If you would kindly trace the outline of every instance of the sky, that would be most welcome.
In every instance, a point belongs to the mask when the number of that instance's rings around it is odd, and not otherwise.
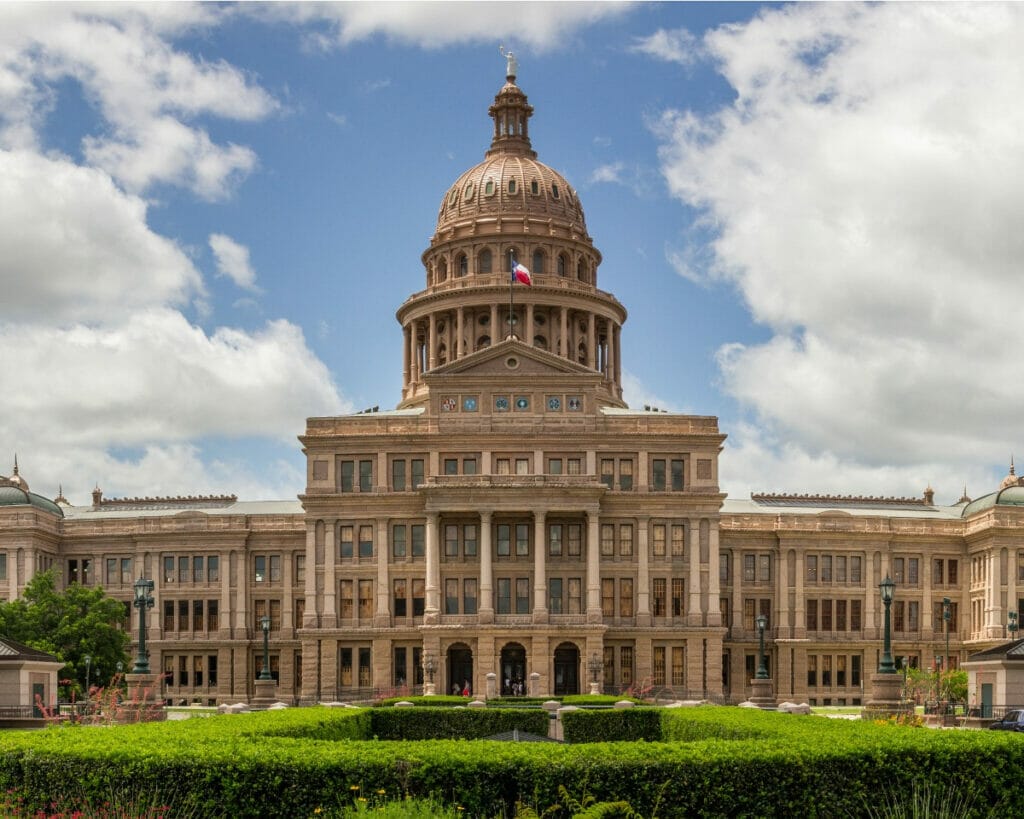
[[[630,310],[622,336],[625,397],[630,404],[717,417],[726,439],[719,482],[730,496],[777,492],[918,496],[931,484],[939,504],[995,490],[1020,442],[1024,365],[1015,340],[1023,309],[1024,60],[1024,4],[393,3],[248,4],[0,3],[0,473],[10,474],[14,456],[34,492],[84,505],[97,485],[106,497],[230,493],[246,500],[293,498],[304,489],[305,466],[299,441],[307,417],[392,407],[401,399],[402,335],[394,310],[426,282],[422,263],[443,194],[462,171],[481,161],[492,134],[487,108],[505,80],[501,45],[519,58],[518,82],[535,108],[530,136],[540,158],[574,184],[602,261],[597,280]]]

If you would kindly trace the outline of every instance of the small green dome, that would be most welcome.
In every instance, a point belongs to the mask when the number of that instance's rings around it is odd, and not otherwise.
[[[8,479],[0,477],[0,507],[17,506],[31,506],[46,511],[59,517],[63,517],[63,512],[57,504],[50,500],[33,492],[25,490],[14,484]]]

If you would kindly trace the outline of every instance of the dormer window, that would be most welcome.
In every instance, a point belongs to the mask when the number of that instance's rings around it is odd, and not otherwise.
[[[539,184],[538,180],[534,179],[531,182],[531,193],[534,195],[539,195]]]
[[[517,187],[515,178],[511,178],[508,183],[508,194],[512,195],[516,194]]]
[[[493,179],[488,179],[485,184],[484,192],[485,196],[492,196],[495,191],[495,185]]]
[[[470,201],[473,197],[474,190],[474,186],[473,182],[468,182],[465,187],[463,197],[465,201]]]
[[[552,188],[552,195],[554,199],[559,199],[559,191],[557,183],[552,183],[551,190]]]

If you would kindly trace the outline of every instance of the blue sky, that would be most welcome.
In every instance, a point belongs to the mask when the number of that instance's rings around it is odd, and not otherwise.
[[[740,497],[752,490],[917,495],[930,483],[941,503],[994,489],[1018,443],[1024,369],[1014,341],[1021,306],[1021,130],[1023,12],[1017,5],[891,4],[217,4],[4,4],[0,8],[0,303],[0,472],[15,455],[34,490],[84,503],[97,483],[108,496],[233,492],[245,499],[292,497],[304,487],[299,435],[306,416],[394,406],[401,386],[401,334],[393,312],[426,282],[421,263],[444,191],[463,170],[481,160],[491,135],[487,108],[505,78],[499,44],[517,52],[520,84],[535,109],[530,136],[540,157],[575,185],[603,260],[598,283],[627,305],[623,360],[629,402],[718,417],[729,438],[720,469],[724,489]]]

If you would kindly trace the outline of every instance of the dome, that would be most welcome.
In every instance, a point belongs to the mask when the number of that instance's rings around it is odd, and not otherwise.
[[[515,75],[509,75],[489,111],[494,123],[493,139],[484,161],[462,173],[446,191],[440,205],[436,233],[441,234],[457,226],[482,219],[494,222],[499,218],[554,220],[571,227],[573,232],[582,235],[586,234],[584,214],[576,193],[564,176],[538,160],[536,152],[532,150],[528,134],[528,121],[533,111],[525,95],[515,84]]]
[[[24,490],[12,483],[10,479],[0,477],[0,507],[19,506],[30,506],[63,517],[63,513],[59,506],[52,501],[35,493]]]

